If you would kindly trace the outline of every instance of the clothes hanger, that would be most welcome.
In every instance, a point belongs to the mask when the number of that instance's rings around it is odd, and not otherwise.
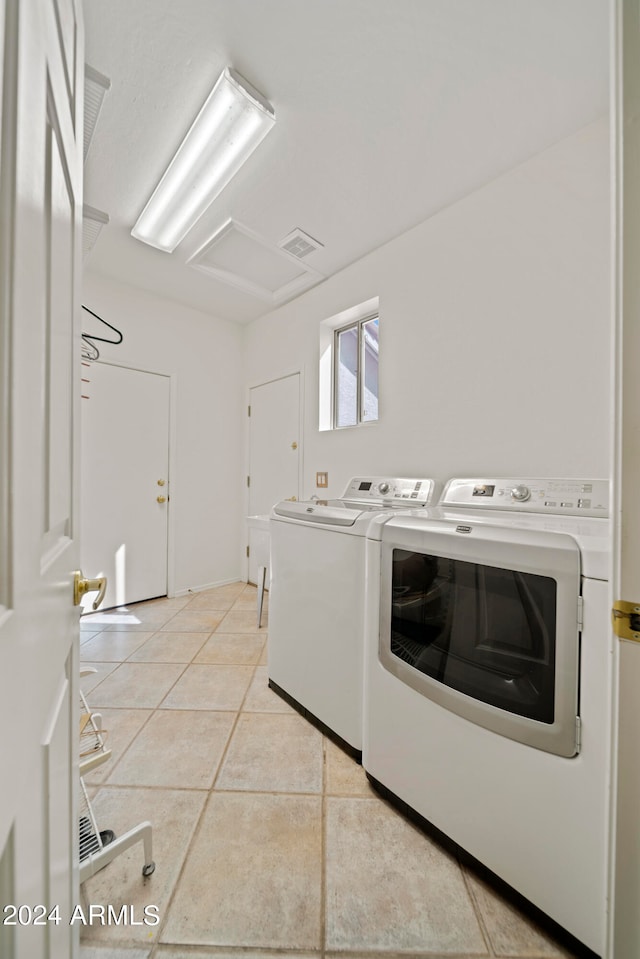
[[[86,334],[81,334],[82,342],[82,347],[81,354],[83,359],[94,361],[98,360],[100,356],[99,350]]]
[[[83,309],[110,329],[117,335],[118,339],[110,339],[91,334],[83,333],[82,337],[85,342],[90,342],[95,340],[116,345],[120,344],[123,340],[123,336],[122,332],[91,310],[82,304],[82,309]]]

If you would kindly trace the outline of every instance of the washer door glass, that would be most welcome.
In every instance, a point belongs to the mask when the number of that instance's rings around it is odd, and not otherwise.
[[[391,654],[433,679],[480,701],[524,717],[546,723],[554,723],[556,600],[556,581],[550,577],[394,548],[391,608]]]
[[[472,523],[463,525],[429,518],[394,517],[382,529],[378,656],[382,667],[423,696],[466,719],[511,739],[566,757],[575,756],[580,747],[579,690],[580,652],[578,605],[581,584],[579,547],[572,536],[554,531],[499,527]],[[442,718],[435,712],[431,718],[436,725]],[[418,734],[431,735],[435,726]]]

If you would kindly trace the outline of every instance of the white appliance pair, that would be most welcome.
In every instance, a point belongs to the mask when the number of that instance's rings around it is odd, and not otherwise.
[[[433,506],[433,482],[420,481],[420,510],[393,509],[411,502],[410,482],[371,478],[353,480],[341,502],[278,504],[271,516],[272,572],[269,683],[359,754],[364,721],[363,764],[372,782],[393,799],[412,810],[506,882],[596,953],[606,954],[609,798],[612,726],[612,643],[608,609],[609,550],[608,485],[606,481],[511,479],[451,480],[437,507]]]

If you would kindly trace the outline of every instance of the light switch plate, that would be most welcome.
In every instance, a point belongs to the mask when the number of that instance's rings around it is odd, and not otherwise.
[[[319,488],[328,488],[328,472],[316,472],[316,486]]]

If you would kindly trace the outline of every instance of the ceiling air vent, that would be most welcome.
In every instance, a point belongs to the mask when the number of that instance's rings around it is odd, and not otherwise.
[[[298,228],[296,228],[286,237],[278,243],[279,247],[288,253],[300,259],[323,247],[323,244],[313,238]]]

